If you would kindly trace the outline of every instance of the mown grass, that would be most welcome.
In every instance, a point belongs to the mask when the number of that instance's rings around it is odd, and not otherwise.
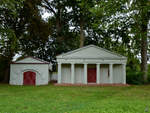
[[[150,85],[144,86],[140,86],[118,87],[86,87],[88,86],[78,87],[72,86],[66,87],[49,85],[47,86],[13,86],[2,84],[0,84],[0,113],[150,113]]]

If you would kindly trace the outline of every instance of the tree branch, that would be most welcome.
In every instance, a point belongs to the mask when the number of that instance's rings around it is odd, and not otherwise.
[[[49,10],[54,13],[55,17],[56,16],[56,12],[54,10],[51,6],[49,2],[47,1],[49,0],[44,0],[44,1],[46,5],[43,5],[41,6]]]

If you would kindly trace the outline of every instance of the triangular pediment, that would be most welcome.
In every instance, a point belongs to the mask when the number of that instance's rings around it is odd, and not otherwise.
[[[87,59],[85,58],[94,59],[125,59],[127,58],[123,56],[113,52],[107,50],[94,45],[88,45],[90,46],[86,46],[82,48],[76,49],[78,50],[71,51],[67,53],[62,54],[56,57],[59,58],[80,58]]]

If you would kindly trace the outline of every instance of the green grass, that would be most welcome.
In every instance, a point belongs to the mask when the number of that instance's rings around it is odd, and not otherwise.
[[[140,86],[118,87],[85,87],[87,86],[81,87],[74,87],[76,86],[69,87],[55,86],[51,85],[45,86],[12,86],[8,85],[0,84],[0,113],[54,113],[150,113],[150,85],[144,86]]]

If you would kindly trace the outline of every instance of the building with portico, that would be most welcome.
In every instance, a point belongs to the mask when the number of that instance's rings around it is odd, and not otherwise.
[[[58,70],[58,84],[64,83],[73,84],[86,84],[90,83],[101,84],[126,84],[126,65],[127,59],[126,57],[121,55],[107,50],[94,45],[89,45],[84,47],[83,47],[57,56]]]

